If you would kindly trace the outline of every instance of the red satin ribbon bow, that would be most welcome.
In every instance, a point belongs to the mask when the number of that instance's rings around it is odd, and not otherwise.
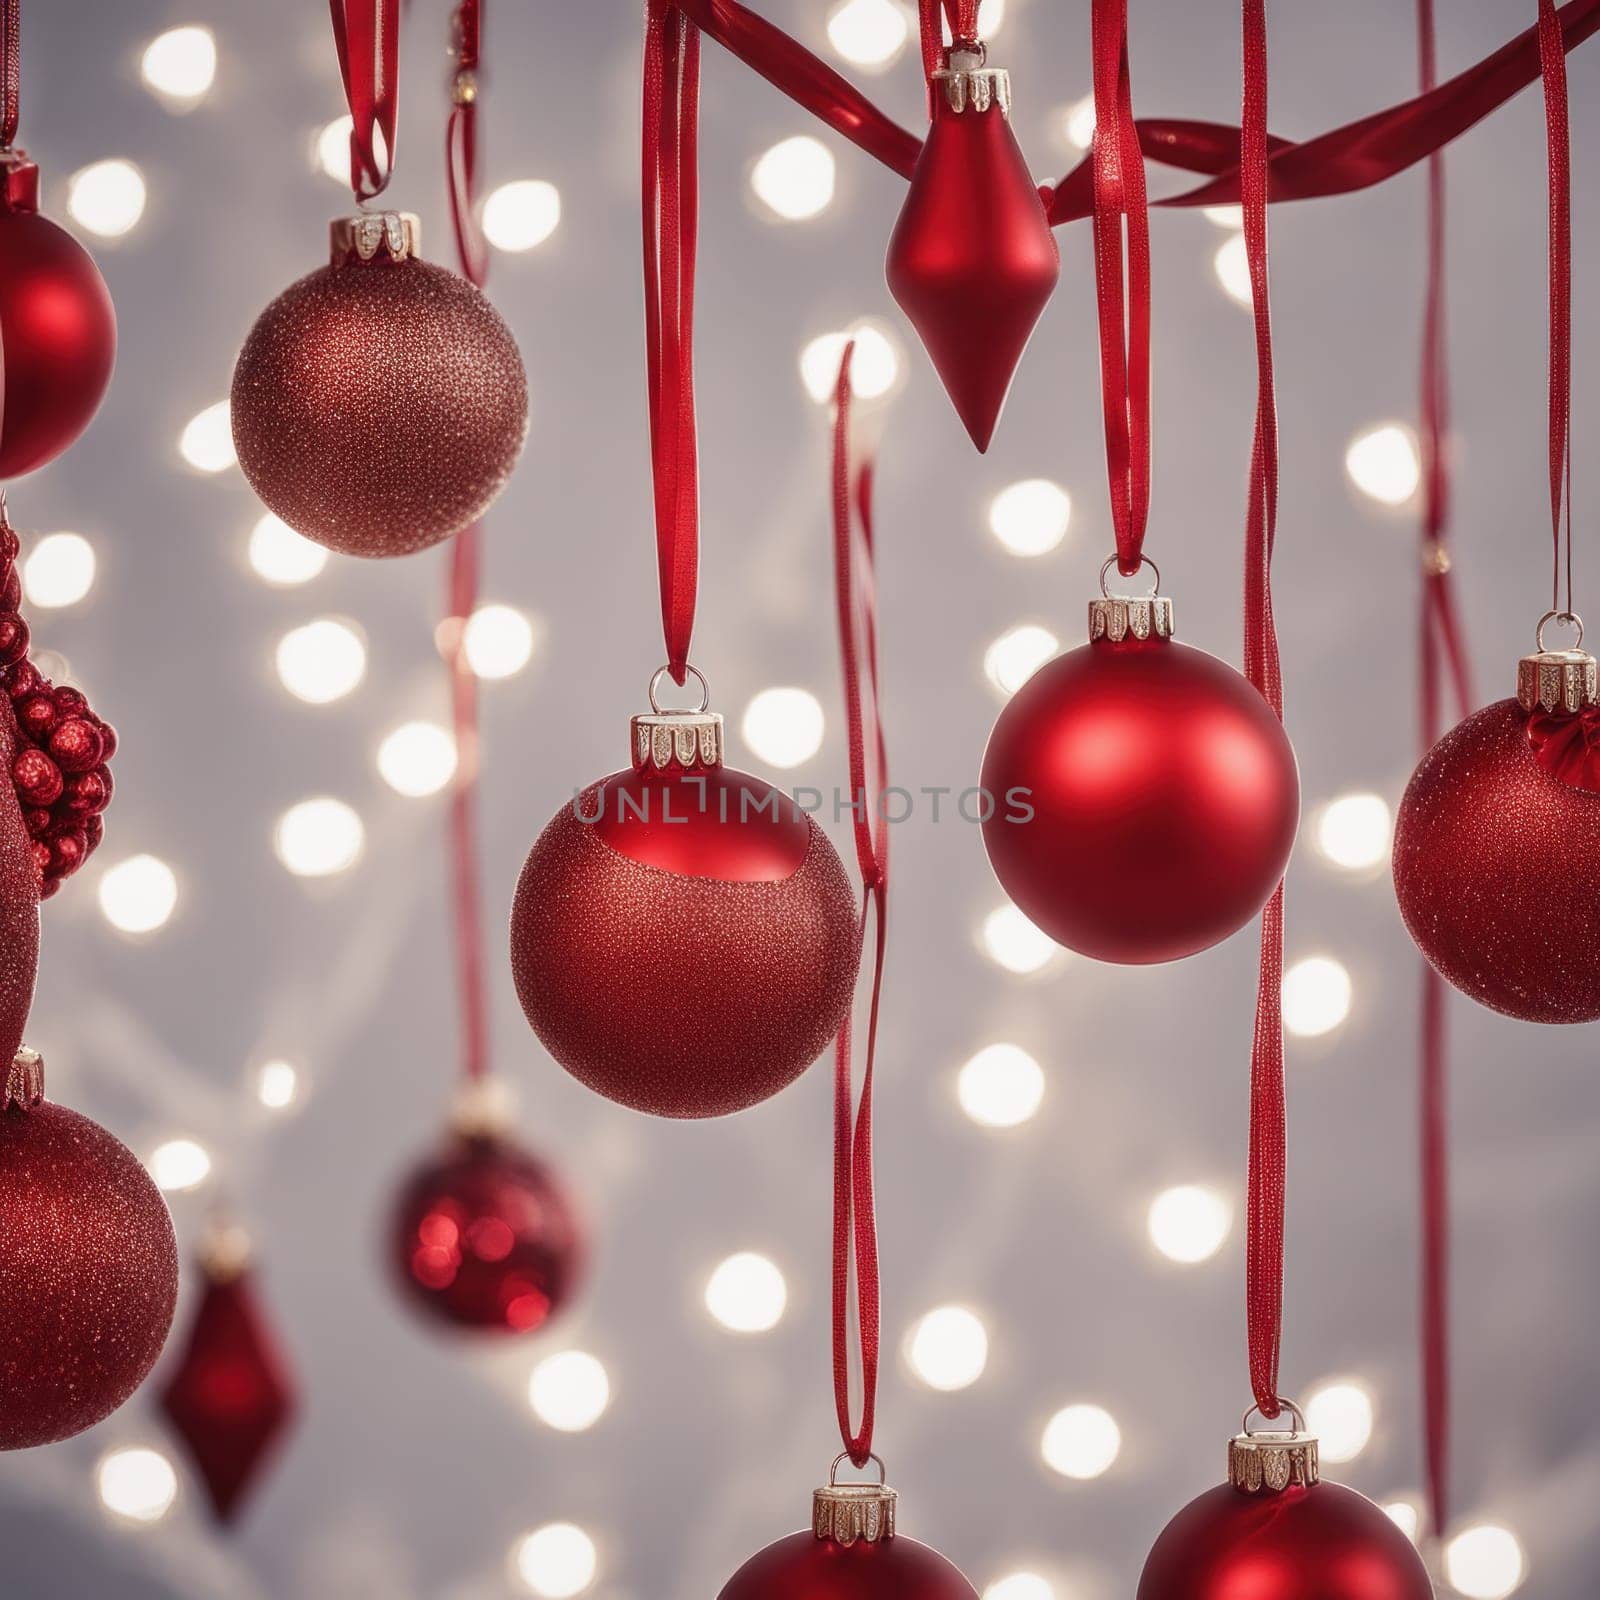
[[[1600,707],[1591,706],[1577,713],[1535,711],[1529,716],[1526,731],[1529,744],[1540,765],[1552,776],[1574,787],[1600,793]]]

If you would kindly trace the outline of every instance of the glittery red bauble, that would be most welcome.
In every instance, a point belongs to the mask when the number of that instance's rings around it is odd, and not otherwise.
[[[796,1533],[769,1546],[743,1565],[722,1589],[718,1600],[976,1600],[976,1591],[956,1567],[928,1546],[902,1536],[876,1542],[858,1540],[847,1547],[808,1532]]]
[[[757,778],[719,767],[703,773],[617,773],[562,808],[531,849],[517,886],[511,925],[512,968],[525,1014],[552,1057],[591,1089],[632,1108],[678,1119],[713,1117],[741,1110],[775,1094],[799,1076],[832,1040],[850,1004],[860,953],[854,899],[844,867],[824,834],[789,798]]]
[[[1433,1600],[1433,1591],[1424,1563],[1407,1537],[1380,1508],[1353,1490],[1324,1481],[1312,1487],[1251,1494],[1225,1484],[1195,1499],[1167,1525],[1149,1556],[1137,1592],[1137,1600]]]
[[[1544,769],[1527,738],[1527,717],[1515,699],[1490,705],[1466,719],[1436,744],[1413,775],[1397,814],[1393,860],[1395,888],[1406,926],[1429,962],[1455,987],[1485,1006],[1525,1021],[1568,1024],[1600,1019],[1600,964],[1593,956],[1600,937],[1600,794],[1562,781]]]
[[[988,448],[1021,355],[1059,277],[1059,254],[1042,202],[1006,115],[998,103],[954,111],[940,82],[934,83],[932,121],[889,245],[885,272],[891,293],[919,334],[962,421],[980,452]]]
[[[69,447],[88,426],[108,388],[116,352],[116,320],[108,290],[92,258],[70,234],[29,207],[9,204],[0,196],[0,344],[3,348],[3,423],[0,427],[0,480],[8,480],[44,465]]]
[[[453,1137],[445,1151],[425,1161],[403,1184],[394,1208],[390,1245],[393,1262],[409,1300],[457,1328],[519,1335],[539,1329],[566,1303],[582,1271],[582,1243],[572,1207],[558,1180],[540,1160],[501,1137]]]
[[[47,1103],[0,1113],[0,1449],[24,1448],[67,1439],[100,1421],[123,1403],[141,1383],[160,1352],[172,1321],[177,1287],[177,1257],[171,1220],[161,1194],[132,1153],[96,1123],[59,1105]]]
[[[1057,942],[1097,959],[1130,964],[1170,961],[1203,950],[1233,933],[1258,913],[1285,871],[1298,823],[1299,787],[1295,756],[1278,718],[1245,678],[1214,656],[1165,638],[1102,639],[1051,660],[1014,695],[995,726],[984,759],[982,784],[990,801],[983,834],[992,867],[1015,904]]]
[[[431,546],[476,520],[499,494],[518,456],[527,428],[527,380],[514,338],[489,301],[462,276],[416,259],[325,266],[294,284],[262,312],[240,353],[231,388],[233,439],[244,474],[267,507],[301,534],[336,551],[367,557],[399,556]]]

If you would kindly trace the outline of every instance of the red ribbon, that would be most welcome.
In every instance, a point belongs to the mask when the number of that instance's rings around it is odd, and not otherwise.
[[[685,682],[695,611],[698,569],[698,473],[693,363],[693,328],[698,206],[697,144],[699,77],[699,30],[683,8],[669,0],[647,0],[643,81],[642,203],[648,394],[661,610],[669,671],[676,684]]]
[[[1093,223],[1106,455],[1119,570],[1128,577],[1140,570],[1148,509],[1150,477],[1150,256],[1144,161],[1133,122],[1127,43],[1127,0],[1093,0],[1092,19],[1096,129],[1091,159],[1093,174]],[[1126,292],[1124,284],[1123,219],[1127,228]]]
[[[0,0],[0,149],[9,150],[13,144],[19,124],[20,68],[20,0]]]
[[[1550,775],[1572,786],[1590,791],[1600,791],[1600,707],[1591,706],[1578,713],[1534,711],[1527,720],[1527,736],[1537,761]]]
[[[943,25],[948,20],[953,45],[973,47],[979,44],[978,23],[979,0],[919,0],[920,41],[925,76],[929,81],[944,63]]]
[[[1567,76],[1562,25],[1552,0],[1538,0],[1538,36],[1547,125],[1549,204],[1549,466],[1553,548],[1552,608],[1571,614],[1572,604],[1570,392],[1571,352],[1571,310],[1570,150]],[[1565,607],[1561,601],[1563,502],[1566,506]]]
[[[887,831],[880,799],[888,782],[886,745],[879,705],[875,570],[871,460],[852,470],[850,449],[851,369],[855,346],[852,340],[843,351],[835,392],[832,462],[834,571],[857,860],[864,890],[858,940],[864,948],[868,917],[875,919],[874,963],[860,1103],[854,1100],[851,1045],[852,1019],[847,1016],[836,1040],[835,1071],[832,1341],[836,1413],[845,1451],[858,1468],[871,1459],[880,1358],[881,1302],[872,1154],[873,1080],[885,955],[888,876]],[[862,1381],[861,1422],[853,1425],[850,1393],[850,1282],[853,1253],[857,1286],[855,1305]],[[869,748],[875,771],[869,785]]]
[[[478,159],[477,72],[481,54],[482,0],[460,0],[452,21],[452,52],[457,66],[451,81],[452,109],[447,122],[445,157],[450,214],[462,274],[481,289],[488,273],[487,243],[474,205]]]

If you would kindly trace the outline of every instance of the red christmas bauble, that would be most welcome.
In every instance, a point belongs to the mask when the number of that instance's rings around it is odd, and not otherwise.
[[[1349,1488],[1328,1482],[1250,1494],[1227,1483],[1198,1497],[1174,1518],[1160,1536],[1146,1562],[1136,1600],[1433,1600],[1433,1590],[1424,1563],[1407,1537],[1379,1507]]]
[[[89,425],[107,390],[116,356],[116,319],[109,292],[91,256],[69,233],[36,211],[38,170],[24,160],[0,176],[0,344],[3,348],[3,421],[0,425],[0,481],[12,479],[46,464],[68,448]]]
[[[1019,908],[1057,942],[1091,957],[1119,963],[1155,963],[1191,955],[1228,937],[1258,913],[1285,871],[1299,820],[1299,781],[1294,753],[1280,722],[1255,687],[1223,661],[1152,631],[1148,637],[1099,638],[1046,664],[1013,696],[993,730],[984,758],[985,845],[999,881]]]
[[[517,989],[528,1020],[553,1058],[591,1089],[628,1107],[672,1118],[706,1118],[739,1111],[777,1093],[801,1074],[834,1038],[852,1000],[860,943],[853,893],[842,862],[826,836],[788,796],[753,777],[714,764],[701,771],[637,769],[607,777],[560,811],[533,846],[518,881],[511,922],[511,955]]]
[[[888,248],[885,273],[891,293],[918,332],[965,427],[981,452],[988,448],[1019,361],[1059,277],[1059,254],[1040,195],[1010,125],[1008,75],[981,66],[974,55],[971,66],[947,72],[933,84],[931,124]]]
[[[499,1334],[522,1334],[540,1329],[569,1299],[581,1274],[583,1254],[579,1228],[566,1192],[545,1164],[507,1139],[483,1134],[453,1135],[443,1151],[427,1159],[405,1180],[394,1206],[390,1243],[393,1264],[409,1301],[456,1328]]]
[[[861,1538],[846,1546],[806,1531],[777,1541],[746,1562],[722,1589],[718,1600],[976,1600],[976,1591],[956,1567],[930,1547],[902,1536],[871,1542]]]
[[[1600,965],[1591,956],[1600,934],[1600,794],[1553,775],[1530,744],[1528,715],[1510,698],[1479,710],[1443,737],[1425,757],[1409,783],[1397,814],[1393,857],[1394,885],[1406,926],[1427,960],[1456,988],[1487,1007],[1527,1022],[1572,1023],[1600,1020]]]
[[[126,1401],[146,1376],[164,1344],[173,1317],[177,1287],[177,1256],[170,1216],[157,1187],[131,1152],[98,1124],[59,1105],[42,1103],[0,1111],[0,1449],[24,1448],[66,1440],[99,1422]]]
[[[513,336],[490,302],[464,277],[416,258],[404,246],[399,260],[382,248],[368,261],[351,252],[295,283],[267,307],[250,332],[236,365],[230,401],[234,442],[242,470],[266,507],[303,535],[336,551],[366,557],[397,557],[431,546],[475,521],[498,495],[516,462],[527,430],[526,374]]]

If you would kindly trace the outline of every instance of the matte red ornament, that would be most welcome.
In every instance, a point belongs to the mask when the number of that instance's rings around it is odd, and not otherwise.
[[[267,507],[303,535],[336,551],[366,557],[398,557],[433,545],[478,519],[500,492],[519,455],[527,429],[527,379],[514,337],[488,300],[464,277],[414,256],[415,219],[390,213],[334,224],[334,262],[291,285],[258,318],[236,363],[230,402],[234,443],[244,474]]]
[[[978,53],[957,50],[931,83],[931,124],[888,248],[886,275],[891,293],[917,331],[965,427],[981,452],[988,448],[1019,361],[1059,276],[1059,253],[1042,201],[1011,127],[1009,74],[982,65]]]
[[[235,1230],[221,1230],[209,1241],[200,1264],[205,1283],[186,1349],[161,1394],[161,1406],[197,1468],[218,1521],[231,1522],[281,1439],[296,1407],[293,1385],[277,1339],[261,1310],[245,1243]]]
[[[123,1404],[149,1373],[170,1329],[177,1291],[177,1255],[171,1220],[159,1191],[133,1154],[102,1127],[69,1109],[42,1101],[42,1076],[37,1055],[22,1050],[0,1090],[0,1450],[26,1448],[67,1439],[96,1424]]]
[[[0,423],[0,481],[9,480],[47,464],[71,445],[88,427],[108,388],[116,353],[116,319],[109,292],[91,256],[69,233],[38,212],[38,168],[19,151],[0,152],[0,344],[3,348],[3,419]]]
[[[1169,600],[1099,600],[1091,606],[1091,642],[1046,664],[1013,696],[992,732],[981,771],[987,810],[983,831],[991,865],[1015,905],[1057,942],[1096,959],[1129,964],[1165,962],[1196,953],[1229,936],[1256,916],[1284,874],[1300,815],[1296,757],[1280,723],[1256,688],[1225,662],[1172,639]]]
[[[1598,699],[1594,658],[1580,651],[1544,652],[1523,659],[1518,696],[1486,706],[1445,735],[1422,760],[1408,786],[1397,814],[1393,858],[1395,890],[1407,928],[1430,964],[1457,989],[1493,1010],[1532,1023],[1578,1023],[1600,1019],[1600,964],[1592,958],[1600,932],[1600,794],[1586,784],[1586,727]]]
[[[452,1327],[491,1334],[526,1334],[540,1329],[569,1301],[583,1270],[583,1244],[573,1206],[558,1179],[543,1162],[498,1133],[457,1131],[404,1181],[393,1210],[388,1250],[407,1300]]]
[[[702,712],[664,712],[634,719],[635,767],[592,785],[553,819],[530,851],[517,886],[511,922],[512,967],[523,1009],[546,1048],[565,1069],[599,1094],[635,1109],[673,1118],[707,1118],[736,1112],[778,1093],[802,1073],[832,1041],[850,1005],[859,961],[860,935],[850,882],[832,843],[794,801],[762,780],[721,766],[721,717]]]

